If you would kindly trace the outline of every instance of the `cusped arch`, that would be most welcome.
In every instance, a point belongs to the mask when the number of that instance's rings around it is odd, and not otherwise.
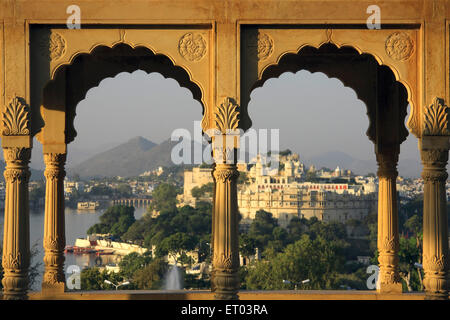
[[[321,43],[318,47],[311,45],[305,45],[300,48],[298,52],[286,52],[279,56],[275,64],[266,65],[258,74],[258,78],[244,93],[242,98],[244,109],[242,117],[246,118],[243,122],[249,124],[245,129],[251,126],[251,120],[248,114],[248,105],[250,101],[250,93],[255,89],[263,86],[268,79],[281,77],[279,76],[286,72],[296,73],[301,70],[306,70],[312,73],[321,72],[331,78],[335,78],[341,81],[345,87],[351,88],[356,94],[357,98],[365,103],[369,120],[369,127],[366,133],[370,140],[375,141],[375,122],[377,102],[376,91],[377,81],[381,78],[386,82],[396,86],[399,91],[401,96],[405,98],[401,107],[402,119],[406,118],[408,101],[411,105],[412,110],[411,91],[407,85],[403,82],[398,80],[399,75],[397,71],[391,67],[383,64],[380,58],[368,53],[363,52],[359,49],[352,46],[338,46],[332,42]],[[408,132],[402,120],[401,127],[401,131],[402,141],[407,138]],[[366,72],[367,77],[362,77],[362,72]],[[413,111],[411,111],[410,120],[412,117]]]
[[[61,65],[53,72],[52,78],[44,87],[42,107],[43,119],[47,124],[45,113],[49,110],[57,110],[65,112],[65,126],[64,133],[66,145],[76,138],[76,131],[74,125],[77,104],[86,97],[88,90],[98,86],[103,79],[112,78],[123,72],[131,73],[138,70],[142,70],[148,73],[155,72],[162,74],[166,78],[171,78],[177,81],[180,86],[189,90],[192,94],[193,98],[201,104],[203,119],[207,118],[207,110],[202,87],[193,80],[189,71],[178,65],[169,57],[161,53],[156,53],[146,46],[133,46],[127,43],[120,42],[111,46],[105,45],[98,45],[86,52],[77,53],[68,62]]]

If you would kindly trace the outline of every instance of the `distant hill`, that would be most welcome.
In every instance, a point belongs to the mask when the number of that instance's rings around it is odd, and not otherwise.
[[[377,165],[374,154],[373,160],[361,160],[354,158],[346,153],[339,151],[331,151],[323,153],[308,158],[304,158],[303,161],[309,166],[313,164],[318,169],[325,167],[330,169],[334,169],[338,166],[342,169],[349,169],[358,174],[376,173],[377,169]]]
[[[374,153],[372,160],[359,160],[341,151],[330,151],[319,154],[312,157],[300,159],[303,161],[309,166],[314,164],[317,169],[324,167],[335,169],[337,165],[342,169],[349,169],[358,174],[377,173],[377,165]],[[420,159],[406,158],[405,159],[400,156],[398,167],[399,175],[406,177],[412,177],[414,178],[419,177],[422,169]]]
[[[169,139],[159,144],[153,142],[142,137],[135,137],[126,142],[108,150],[97,154],[74,166],[69,165],[67,171],[69,176],[76,174],[83,178],[122,176],[125,177],[137,176],[147,171],[155,169],[160,166],[169,167],[175,165],[171,159],[172,148],[180,142],[177,141],[173,142]],[[330,151],[307,158],[305,157],[300,160],[308,166],[314,164],[317,169],[324,167],[334,169],[338,166],[343,169],[351,169],[354,173],[363,175],[377,172],[377,165],[374,154],[372,160],[363,160],[357,159],[341,151]],[[398,169],[401,176],[408,177],[419,177],[421,170],[420,159],[406,159],[400,158]],[[193,156],[193,144],[191,144],[192,148],[191,153]]]
[[[137,176],[145,172],[156,168],[160,166],[164,166],[169,167],[175,165],[171,159],[172,148],[180,142],[167,140],[158,145],[142,137],[135,137],[125,143],[104,152],[97,154],[75,166],[67,170],[69,175],[77,174],[81,177],[104,177],[121,176],[126,177]]]

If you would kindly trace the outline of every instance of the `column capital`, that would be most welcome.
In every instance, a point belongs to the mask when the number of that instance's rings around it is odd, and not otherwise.
[[[388,150],[390,151],[376,152],[376,158],[378,165],[378,169],[377,173],[378,177],[383,178],[397,178],[398,174],[397,165],[399,157],[399,152],[392,150]]]
[[[64,167],[66,160],[66,154],[64,153],[44,153],[44,162],[46,166],[46,168],[44,172],[44,176],[48,179],[54,179],[58,178],[60,179],[64,179],[66,173],[64,169]]]
[[[213,171],[213,176],[216,180],[217,181],[223,182],[230,181],[236,181],[236,180],[239,176],[239,171],[237,170],[237,166],[234,164],[216,164],[216,165]]]

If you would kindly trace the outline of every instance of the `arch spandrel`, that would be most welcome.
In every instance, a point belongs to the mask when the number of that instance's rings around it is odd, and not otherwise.
[[[367,54],[373,57],[379,65],[385,65],[391,70],[397,81],[404,85],[408,94],[408,101],[411,106],[411,112],[407,124],[408,128],[415,136],[419,137],[421,132],[420,125],[421,110],[418,100],[420,96],[418,79],[419,75],[418,68],[419,36],[419,30],[414,28],[369,30],[364,26],[348,29],[322,26],[318,27],[291,28],[287,27],[279,28],[243,28],[241,37],[242,56],[240,61],[244,61],[242,69],[241,83],[242,89],[241,97],[244,107],[243,121],[251,124],[245,106],[249,101],[249,95],[255,83],[262,80],[264,72],[270,67],[278,65],[283,57],[287,55],[300,53],[303,48],[310,47],[318,49],[329,42],[339,48],[349,47],[355,49],[360,55]],[[405,41],[412,46],[406,48],[402,47]],[[347,86],[345,78],[338,77]],[[396,37],[397,32],[400,36]],[[334,77],[337,75],[328,75]]]
[[[201,91],[199,102],[202,104],[203,110],[202,128],[205,130],[211,127],[213,113],[210,109],[212,93],[211,92],[210,69],[212,52],[209,26],[202,26],[191,29],[165,27],[161,29],[155,28],[144,29],[124,28],[105,29],[91,28],[73,30],[60,28],[48,29],[42,28],[35,30],[32,39],[34,46],[40,47],[40,54],[34,54],[36,70],[36,78],[33,97],[32,102],[41,104],[41,111],[43,118],[58,117],[56,110],[50,110],[41,102],[44,100],[43,91],[50,81],[54,81],[58,72],[64,68],[73,64],[77,57],[84,55],[90,55],[100,47],[113,48],[119,45],[126,45],[133,49],[140,48],[147,48],[154,56],[164,56],[171,62],[174,67],[183,69],[189,77],[189,81]],[[37,136],[39,141],[44,144],[48,139],[41,131]],[[63,133],[68,128],[60,129]],[[59,110],[64,110],[63,105]],[[180,81],[175,76],[175,80]]]

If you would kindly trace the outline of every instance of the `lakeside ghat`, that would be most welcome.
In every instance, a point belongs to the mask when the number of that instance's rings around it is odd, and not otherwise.
[[[127,255],[131,253],[135,252],[139,254],[144,254],[147,250],[147,249],[135,244],[131,244],[127,243],[113,241],[107,238],[103,235],[97,235],[89,235],[86,239],[82,238],[78,238],[75,240],[75,244],[73,248],[89,248],[94,249],[98,251],[112,251],[112,254],[121,255]],[[71,247],[65,247],[69,249]]]

